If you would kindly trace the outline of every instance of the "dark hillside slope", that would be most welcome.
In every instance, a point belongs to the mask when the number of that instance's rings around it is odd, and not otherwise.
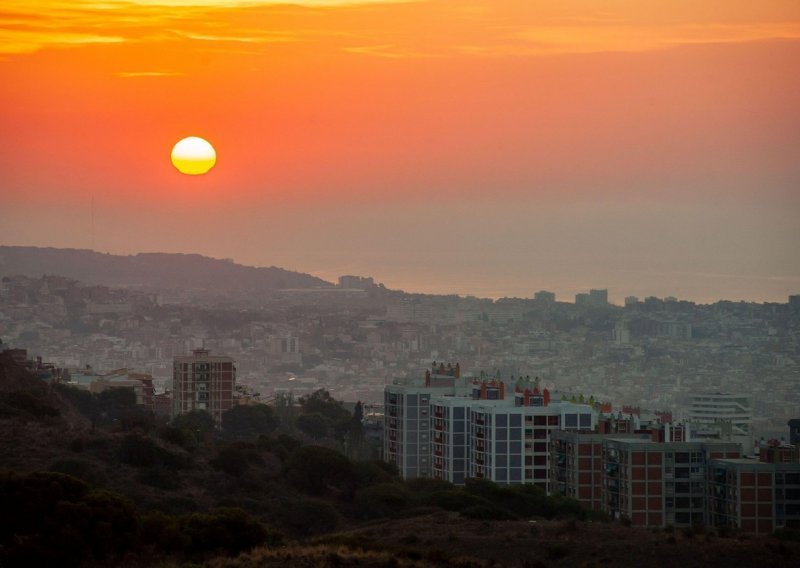
[[[22,275],[39,278],[43,275],[59,275],[89,283],[111,286],[131,286],[167,289],[203,289],[221,293],[267,292],[287,288],[328,287],[332,284],[316,277],[275,267],[261,268],[239,265],[230,261],[214,259],[196,254],[142,253],[127,256],[104,254],[88,250],[8,246],[0,246],[0,276]]]

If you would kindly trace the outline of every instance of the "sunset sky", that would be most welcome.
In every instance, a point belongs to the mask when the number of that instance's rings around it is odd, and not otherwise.
[[[538,289],[554,290],[562,301],[592,287],[609,288],[612,301],[628,295],[786,302],[786,295],[800,293],[800,2],[796,0],[455,0],[380,1],[314,0],[290,2],[219,0],[4,0],[0,9],[0,244],[91,248],[110,253],[195,252],[257,266],[280,266],[333,280],[340,274],[369,275],[391,287],[408,291],[530,297]],[[204,137],[216,147],[217,165],[206,176],[182,176],[170,164],[170,149],[179,139],[192,135]]]

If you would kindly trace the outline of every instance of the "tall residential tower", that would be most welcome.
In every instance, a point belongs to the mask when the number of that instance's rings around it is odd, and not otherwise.
[[[175,357],[173,368],[173,404],[172,417],[195,410],[204,410],[211,414],[218,426],[221,422],[222,413],[233,407],[233,395],[235,384],[235,366],[232,358],[224,356],[210,356],[207,349],[196,349],[191,356]]]

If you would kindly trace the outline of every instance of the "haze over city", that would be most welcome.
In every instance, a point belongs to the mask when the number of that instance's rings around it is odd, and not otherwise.
[[[151,251],[199,253],[257,266],[278,266],[334,280],[339,274],[367,274],[393,288],[421,292],[530,297],[536,289],[554,290],[562,301],[591,287],[607,288],[616,304],[628,295],[674,296],[706,303],[718,300],[782,301],[800,289],[800,191],[800,7],[795,1],[615,2],[602,6],[583,0],[547,3],[523,1],[322,2],[142,1],[106,3],[11,0],[0,15],[0,109],[0,243],[83,248],[121,254]],[[183,176],[170,165],[169,151],[182,136],[202,135],[217,148],[217,165],[204,176]]]

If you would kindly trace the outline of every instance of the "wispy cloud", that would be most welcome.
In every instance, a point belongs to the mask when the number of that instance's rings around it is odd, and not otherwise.
[[[447,0],[6,0],[0,13],[0,53],[25,53],[47,48],[93,43],[193,41],[244,44],[318,42],[321,49],[366,56],[396,59],[454,55],[495,56],[658,50],[683,45],[761,41],[773,39],[800,39],[800,11],[795,0],[778,0],[766,7],[757,9],[743,0],[719,1],[720,10],[702,9],[678,0],[674,10],[655,12],[637,1],[600,12],[591,0],[563,0],[549,4],[525,0],[475,0],[460,2]]]
[[[165,77],[182,76],[183,73],[171,71],[121,71],[114,74],[118,77],[125,78],[159,77]]]
[[[60,47],[82,43],[139,42],[167,41],[176,39],[244,43],[265,43],[297,41],[308,35],[319,37],[319,30],[309,34],[296,20],[317,14],[319,10],[345,7],[362,8],[371,5],[405,3],[414,2],[419,0],[121,0],[93,1],[89,0],[6,0],[0,13],[0,53],[26,53],[52,47]],[[287,16],[291,21],[291,29],[285,29]],[[249,20],[253,19],[260,24],[257,28]],[[282,18],[280,23],[271,22],[276,17]]]
[[[506,50],[532,53],[585,53],[619,51],[636,52],[670,48],[684,45],[718,43],[734,43],[778,39],[800,39],[800,21],[790,22],[747,24],[685,24],[662,26],[631,26],[619,25],[522,27],[508,34],[509,43],[504,46]]]

